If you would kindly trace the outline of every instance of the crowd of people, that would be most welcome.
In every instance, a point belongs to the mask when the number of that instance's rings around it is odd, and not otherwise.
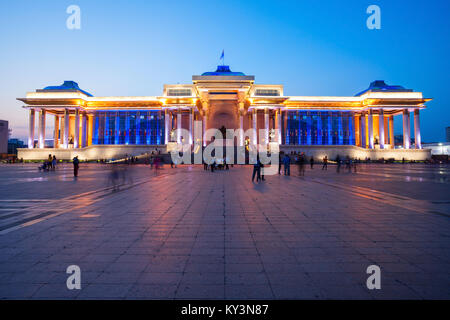
[[[234,165],[232,164],[230,165],[228,160],[225,158],[213,158],[211,162],[211,163],[204,162],[203,165],[205,171],[211,170],[209,171],[213,172],[216,170],[228,170]]]
[[[47,160],[43,162],[41,166],[39,166],[39,171],[48,171],[52,170],[52,171],[56,170],[57,160],[55,155],[52,156],[50,153]]]
[[[57,167],[57,163],[58,163],[56,156],[54,155],[49,154],[48,159],[45,161],[38,167],[39,171],[47,172],[50,171],[55,171]],[[79,161],[78,156],[75,156],[72,160],[74,172],[74,177],[78,177],[79,165]]]
[[[315,157],[307,157],[303,152],[298,154],[294,153],[288,154],[280,151],[279,155],[278,170],[278,174],[281,175],[282,173],[286,176],[291,176],[291,165],[296,165],[298,169],[298,176],[305,176],[305,169],[308,163],[311,170],[313,170],[316,163]],[[357,163],[362,162],[358,159],[351,159],[348,155],[345,159],[341,159],[339,155],[335,158],[336,168],[336,172],[340,173],[343,165],[345,165],[345,170],[350,173],[353,172],[357,173]],[[254,183],[255,177],[257,182],[265,180],[262,168],[265,166],[258,159],[253,166],[252,181]],[[322,159],[322,170],[327,171],[329,162],[328,156],[324,156]],[[369,162],[371,160],[366,158],[365,162]]]
[[[291,175],[291,165],[296,165],[298,169],[298,176],[305,176],[305,167],[309,165],[312,171],[317,160],[321,161],[312,157],[307,157],[302,151],[301,153],[291,152],[291,154],[280,152],[279,155],[278,172],[279,176],[283,173],[286,177]],[[135,156],[127,156],[119,163],[132,164],[142,162],[142,159],[158,174],[158,170],[163,166],[164,160],[160,152],[155,153],[153,152],[140,159]],[[359,159],[353,159],[348,156],[342,159],[338,154],[333,162],[336,164],[336,173],[340,173],[343,169],[349,173],[357,173],[357,164],[362,162],[367,163],[372,163],[371,159],[367,158],[363,160]],[[205,171],[228,170],[234,166],[225,158],[213,158],[212,162],[208,163],[204,161],[203,166]],[[258,156],[256,161],[253,165],[252,182],[256,182],[265,181],[264,170],[264,165],[260,160]],[[39,166],[39,171],[52,171],[56,170],[57,162],[56,156],[49,154],[48,159]],[[80,162],[77,155],[72,160],[74,177],[78,176]],[[327,171],[330,160],[326,155],[321,160],[322,170]],[[112,173],[112,181],[118,175],[115,169]],[[171,168],[177,167],[177,163],[175,163],[171,160],[170,162]],[[406,162],[404,158],[402,163]]]

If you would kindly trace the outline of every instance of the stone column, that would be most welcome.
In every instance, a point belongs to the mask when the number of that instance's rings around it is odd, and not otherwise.
[[[277,109],[275,112],[275,130],[277,138],[277,143],[281,145],[282,143],[281,126],[281,109]]]
[[[94,116],[89,114],[88,116],[87,114],[87,146],[93,145],[92,144],[93,130]]]
[[[360,115],[359,115],[355,113],[353,117],[354,121],[355,141],[355,146],[360,146],[360,119],[361,119]]]
[[[194,114],[194,110],[192,106],[192,109],[189,110],[189,143],[191,146],[193,143],[193,130]]]
[[[39,135],[39,148],[45,148],[45,128],[46,122],[45,124],[46,116],[46,111],[43,109],[41,109],[39,113],[39,125],[38,129]]]
[[[389,116],[389,143],[391,146],[391,148],[395,148],[394,131],[394,118],[391,114],[391,116]]]
[[[419,119],[420,114],[418,113],[420,113],[419,109],[415,109],[414,112],[414,125],[415,143],[415,148],[418,149],[422,149],[421,141],[420,124],[420,117]]]
[[[182,117],[181,110],[179,107],[177,110],[177,143],[181,143],[181,135],[182,121]]]
[[[239,137],[239,145],[240,147],[244,146],[244,134],[243,117],[243,112],[241,109],[239,112],[239,130],[240,128]]]
[[[64,134],[65,130],[64,126],[65,128],[64,121],[64,112],[63,114],[60,118],[60,148],[64,148]]]
[[[253,119],[252,117],[253,123],[252,129],[253,133],[253,143],[255,146],[258,142],[257,131],[257,108],[253,109]]]
[[[374,143],[373,126],[373,117],[372,112],[373,111],[369,110],[368,119],[368,126],[369,144],[369,148],[372,149],[374,148]]]
[[[389,144],[389,125],[388,121],[389,117],[388,116],[384,116],[384,132],[385,140],[384,138],[385,144]]]
[[[365,114],[361,114],[360,121],[360,144],[361,148],[367,148],[366,141],[366,118]]]
[[[207,129],[207,112],[206,110],[202,111],[204,112],[203,117],[203,135],[202,133],[203,141],[203,146],[206,146],[206,137],[205,137]]]
[[[270,129],[269,122],[269,110],[270,109],[266,108],[264,110],[264,121],[265,125],[264,132],[264,143],[266,146],[269,142],[269,127]]]
[[[58,115],[55,115],[54,120],[54,148],[58,148],[59,146],[59,124],[60,120]]]
[[[169,140],[170,129],[169,128],[169,114],[168,109],[165,109],[164,112],[164,140],[166,145],[168,144]]]
[[[33,149],[34,147],[34,143],[35,125],[35,111],[34,109],[30,109],[29,112],[29,132],[28,143],[28,147],[29,149]]]
[[[245,103],[241,100],[239,103],[239,131],[240,129],[239,133],[238,146],[242,147],[243,145],[244,147],[244,121],[245,107]],[[234,143],[234,138],[233,140],[233,145]]]
[[[66,150],[67,149],[69,145],[69,123],[70,119],[69,114],[69,109],[66,108],[64,111],[64,129],[63,146]]]
[[[82,134],[81,141],[82,139],[81,147],[83,148],[87,147],[87,114],[83,114],[82,117]],[[116,131],[116,136],[118,133],[118,131]]]
[[[385,147],[385,138],[384,117],[384,113],[383,109],[380,109],[379,118],[379,141],[380,149],[384,149]]]
[[[286,109],[284,113],[283,129],[281,130],[282,132],[282,136],[283,136],[282,141],[285,145],[286,143],[286,137],[288,133],[287,126],[288,115],[288,111]]]
[[[278,116],[278,128],[279,128],[278,132],[279,136],[278,141],[279,139],[279,144],[281,145],[283,140],[282,139],[283,135],[282,128],[282,111],[283,110],[279,109]]]
[[[409,128],[410,117],[409,112],[406,108],[405,110],[404,108],[402,117],[403,121],[403,145],[404,149],[410,149],[410,126]]]
[[[75,120],[74,137],[74,149],[78,149],[79,147],[79,131],[80,125],[79,108],[75,109]]]

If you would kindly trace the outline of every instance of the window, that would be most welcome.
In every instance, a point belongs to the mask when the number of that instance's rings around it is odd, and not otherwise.
[[[255,96],[278,96],[280,95],[279,90],[273,89],[256,89],[255,94]]]
[[[167,96],[191,96],[191,89],[168,89],[167,92]]]

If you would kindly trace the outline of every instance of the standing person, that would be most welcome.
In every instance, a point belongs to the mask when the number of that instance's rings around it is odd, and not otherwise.
[[[283,160],[283,156],[284,152],[282,150],[279,154],[278,172],[279,176],[281,173],[281,168]]]
[[[53,155],[52,164],[52,165],[53,170],[57,170],[56,169],[57,160],[55,155]]]
[[[357,171],[357,162],[355,158],[353,162],[354,173],[358,172]]]
[[[327,170],[328,157],[326,155],[323,159],[323,163],[322,170]]]
[[[314,163],[314,158],[315,157],[311,156],[310,161],[310,168],[313,169]]]
[[[290,161],[291,163],[290,157],[286,154],[283,159],[284,171],[284,175],[286,175],[290,176]]]
[[[336,160],[337,165],[336,172],[339,173],[340,173],[340,171],[341,161],[339,155],[337,155]]]
[[[48,167],[49,171],[51,169],[53,169],[52,162],[53,159],[51,154],[49,154],[47,162],[48,162]]]
[[[78,156],[75,156],[73,159],[74,176],[75,177],[79,176],[78,175],[79,165],[79,161]]]

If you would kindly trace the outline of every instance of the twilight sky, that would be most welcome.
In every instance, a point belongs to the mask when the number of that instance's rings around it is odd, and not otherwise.
[[[351,96],[367,88],[371,81],[379,79],[423,92],[424,96],[434,99],[420,115],[423,142],[444,141],[445,127],[450,125],[450,96],[448,88],[450,65],[450,1],[393,0],[387,1],[363,0],[331,1],[265,1],[232,0],[220,1],[146,1],[120,0],[108,1],[88,0],[30,1],[0,1],[0,119],[9,120],[13,137],[25,138],[27,134],[27,115],[17,97],[24,97],[27,92],[50,85],[59,85],[65,80],[74,80],[85,90],[97,96],[126,95],[161,95],[164,83],[191,83],[191,75],[214,70],[224,49],[226,62],[233,70],[256,76],[256,84],[284,84],[284,95],[332,95]],[[366,27],[367,7],[376,3],[381,9],[381,30],[370,30]],[[74,4],[81,8],[81,30],[70,30],[66,28],[67,7]],[[397,116],[395,131],[401,134],[401,121]],[[48,117],[49,129],[54,122]],[[47,136],[51,137],[51,130],[47,129]]]

